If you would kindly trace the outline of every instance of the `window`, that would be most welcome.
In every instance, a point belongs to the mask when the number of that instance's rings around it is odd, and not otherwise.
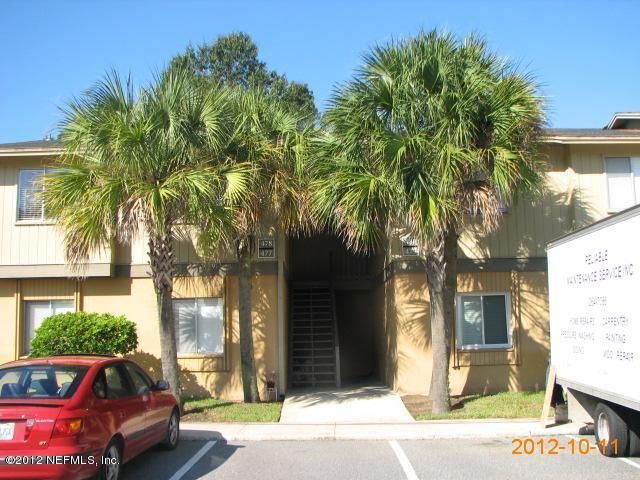
[[[133,384],[133,388],[137,395],[142,395],[150,391],[152,387],[152,383],[148,376],[138,367],[131,363],[124,363],[125,367]]]
[[[174,316],[176,325],[176,333],[178,353],[219,354],[223,353],[224,343],[224,325],[223,302],[221,298],[202,298],[200,299],[182,299],[173,301]]]
[[[31,365],[15,367],[11,367],[0,369],[0,398],[18,397],[23,398],[70,398],[74,394],[89,368],[87,366],[57,365]]]
[[[19,171],[18,180],[18,204],[17,221],[45,221],[44,206],[43,201],[41,196],[44,186],[42,179],[45,173],[45,168],[38,169],[25,169]]]
[[[609,157],[605,159],[608,196],[608,207],[610,211],[619,211],[634,205],[640,203],[640,158],[626,157]]]
[[[122,365],[110,365],[112,366],[105,367],[103,372],[104,376],[100,375],[96,378],[96,383],[103,382],[106,386],[106,399],[116,399],[126,397],[132,395],[132,393],[124,371]],[[94,384],[94,393],[100,398],[105,398],[99,396],[98,393],[101,393],[97,384]]]
[[[405,256],[418,256],[418,246],[417,242],[414,237],[406,236],[401,239],[402,243],[402,254]]]
[[[48,300],[44,301],[24,301],[24,321],[25,329],[24,334],[23,353],[30,353],[30,344],[35,334],[35,330],[41,325],[43,320],[50,316],[61,313],[73,312],[75,309],[73,300]]]
[[[485,294],[479,295],[466,294],[458,296],[458,346],[462,348],[505,348],[511,346],[510,323],[510,299],[508,294]]]

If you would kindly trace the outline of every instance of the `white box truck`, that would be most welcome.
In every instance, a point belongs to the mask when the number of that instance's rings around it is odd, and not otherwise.
[[[640,206],[636,206],[551,242],[547,247],[548,263],[551,350],[551,363],[556,367],[556,382],[566,388],[593,419],[596,441],[606,456],[624,456],[638,453],[640,422]]]

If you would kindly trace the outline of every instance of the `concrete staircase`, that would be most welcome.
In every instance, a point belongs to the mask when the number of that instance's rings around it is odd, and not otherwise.
[[[291,387],[296,388],[314,387],[323,386],[332,387],[339,386],[339,348],[336,329],[334,297],[329,283],[317,282],[293,283],[291,295],[290,330],[290,368],[289,375]]]

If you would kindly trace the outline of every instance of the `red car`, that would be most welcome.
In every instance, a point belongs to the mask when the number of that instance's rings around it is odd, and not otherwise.
[[[161,380],[154,383],[141,368],[129,360],[107,356],[74,355],[22,360],[4,364],[0,368],[0,478],[21,479],[82,479],[95,476],[100,479],[117,480],[123,463],[156,444],[171,449],[176,447],[179,439],[179,406],[167,383]]]

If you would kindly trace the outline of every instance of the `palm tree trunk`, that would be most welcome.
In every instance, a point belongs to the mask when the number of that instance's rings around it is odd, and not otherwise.
[[[259,393],[257,385],[257,379],[254,354],[252,313],[251,296],[251,250],[247,241],[243,241],[238,248],[239,270],[239,322],[240,344],[242,377],[244,401],[250,403],[255,403],[260,401]]]
[[[175,261],[172,239],[170,232],[162,235],[151,236],[149,243],[149,252],[151,271],[157,302],[161,351],[161,361],[163,377],[169,384],[172,392],[180,403],[181,399],[179,368],[177,357],[177,345],[172,300],[173,281],[175,270]]]
[[[431,380],[429,392],[433,413],[447,413],[450,409],[449,370],[451,335],[455,319],[455,310],[454,306],[456,287],[457,265],[457,234],[455,228],[451,227],[443,236],[439,244],[426,255],[426,272],[427,282],[430,298],[430,311],[431,333],[433,363]]]

